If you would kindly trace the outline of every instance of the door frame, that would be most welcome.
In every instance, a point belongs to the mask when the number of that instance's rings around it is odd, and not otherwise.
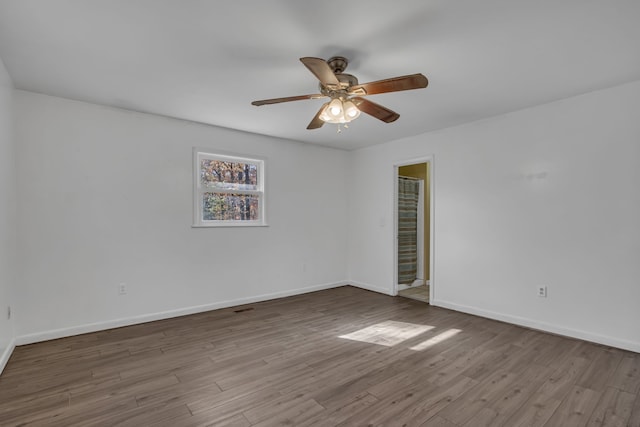
[[[434,200],[434,155],[407,159],[394,163],[393,168],[393,216],[394,220],[393,237],[393,288],[392,295],[396,296],[398,292],[398,189],[399,167],[416,164],[425,163],[429,164],[428,172],[429,206],[429,242],[425,242],[425,246],[429,244],[429,292],[430,296],[429,301],[433,301],[435,297],[434,262],[434,215],[435,211]],[[422,192],[424,193],[426,189],[426,185]]]

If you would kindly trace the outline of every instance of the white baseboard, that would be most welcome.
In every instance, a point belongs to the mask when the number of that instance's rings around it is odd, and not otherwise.
[[[555,334],[587,341],[640,353],[640,342],[634,342],[596,334],[584,331],[559,326],[526,318],[499,313],[474,307],[461,305],[437,299],[431,301],[431,305],[492,319],[530,328]]]
[[[16,346],[115,328],[198,313],[203,312],[297,295],[349,285],[363,289],[387,295],[393,296],[393,290],[355,281],[341,281],[257,296],[225,301],[173,310],[130,317],[41,332],[19,336],[11,341],[0,356],[0,374],[4,368]],[[640,353],[640,342],[634,342],[567,328],[530,319],[518,317],[453,303],[446,301],[435,299],[429,304],[436,306],[492,319],[570,337],[602,344]]]
[[[347,281],[346,283],[352,286],[371,291],[388,295],[393,296],[394,296],[393,291],[393,289],[387,289],[368,284],[360,282],[354,281]]]
[[[2,373],[12,353],[15,348],[16,342],[15,344],[15,339],[11,339],[11,340],[0,356],[0,374]]]
[[[165,319],[225,308],[302,294],[339,287],[347,285],[347,281],[323,284],[262,295],[195,306],[161,312],[153,313],[106,321],[40,332],[18,336],[15,340],[14,345],[23,345],[99,331]]]

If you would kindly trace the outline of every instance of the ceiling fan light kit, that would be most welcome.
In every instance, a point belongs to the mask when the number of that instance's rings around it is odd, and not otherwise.
[[[326,103],[321,107],[320,118],[325,123],[345,124],[350,122],[355,119],[360,115],[360,111],[354,103],[349,99],[344,100],[341,98],[335,98],[330,102]]]
[[[326,61],[320,58],[308,57],[299,58],[301,62],[314,74],[319,81],[320,94],[303,95],[290,97],[261,100],[252,102],[252,105],[258,106],[286,102],[309,99],[330,98],[330,101],[323,104],[306,129],[318,129],[325,123],[329,123],[347,126],[349,122],[356,119],[363,112],[384,122],[391,123],[399,118],[399,114],[380,105],[363,98],[361,96],[415,89],[426,88],[428,84],[427,78],[421,73],[360,84],[355,76],[343,72],[348,64],[348,60],[340,56],[335,56]]]

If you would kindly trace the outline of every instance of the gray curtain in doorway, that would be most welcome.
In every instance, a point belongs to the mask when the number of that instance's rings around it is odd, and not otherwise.
[[[419,180],[403,177],[399,177],[398,186],[398,284],[412,284],[417,277],[417,225],[419,193],[420,185]]]

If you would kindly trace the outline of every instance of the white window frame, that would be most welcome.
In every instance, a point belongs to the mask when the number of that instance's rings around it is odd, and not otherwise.
[[[193,150],[193,207],[194,211],[193,220],[193,227],[244,227],[267,226],[266,219],[265,168],[265,158],[254,156],[246,156],[241,154],[229,153],[207,149],[194,147]],[[202,159],[206,159],[257,164],[257,178],[258,184],[256,190],[223,189],[213,189],[202,185],[200,178],[200,165]],[[258,197],[259,202],[258,207],[258,220],[204,220],[203,215],[203,195],[208,192],[239,194],[246,194]]]

